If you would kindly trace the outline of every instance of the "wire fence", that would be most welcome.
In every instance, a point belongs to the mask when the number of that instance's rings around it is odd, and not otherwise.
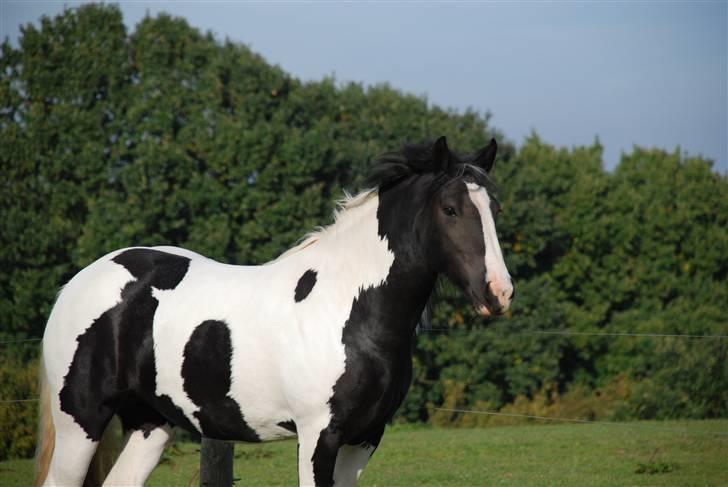
[[[574,336],[626,337],[661,338],[711,339],[728,339],[728,334],[678,334],[656,333],[628,332],[594,332],[567,330],[527,330],[525,331],[510,331],[506,334],[510,336],[525,335],[549,335]],[[469,333],[480,332],[486,330],[485,328],[464,328],[442,327],[420,329],[419,333]],[[0,346],[4,345],[27,342],[38,342],[42,340],[41,338],[29,338],[25,339],[20,339],[4,340],[0,341]]]
[[[676,433],[691,434],[704,434],[713,436],[728,437],[728,431],[719,431],[715,432],[698,430],[692,430],[685,428],[677,428],[665,426],[630,422],[622,422],[599,420],[592,420],[584,418],[570,418],[532,415],[515,413],[507,413],[495,411],[465,409],[434,407],[430,407],[426,409],[463,414],[471,414],[497,416],[537,420],[553,422],[565,422],[589,424],[626,427],[643,428]]]
[[[728,431],[707,431],[640,423],[630,422],[623,422],[600,420],[593,420],[585,418],[576,418],[545,416],[515,413],[507,413],[496,411],[450,408],[438,407],[426,407],[426,409],[433,411],[440,411],[461,414],[471,414],[495,416],[554,422],[588,424],[657,430],[674,433],[685,434],[693,434],[704,435],[728,438]],[[0,404],[38,402],[40,399],[13,399],[11,400],[0,400]]]
[[[614,337],[632,337],[663,338],[667,337],[674,338],[720,339],[728,339],[728,335],[714,334],[697,335],[691,334],[673,334],[651,333],[615,332],[589,332],[566,330],[530,330],[528,331],[518,331],[508,332],[508,335],[552,335],[575,336],[591,336]],[[469,333],[482,331],[485,329],[479,328],[426,328],[419,331],[422,333]]]

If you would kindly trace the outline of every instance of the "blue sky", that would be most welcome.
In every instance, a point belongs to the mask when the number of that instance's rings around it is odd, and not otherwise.
[[[247,45],[294,76],[309,81],[332,75],[340,82],[355,81],[367,84],[387,82],[398,89],[426,97],[430,103],[462,110],[469,108],[492,113],[492,124],[519,145],[533,129],[548,143],[567,146],[591,144],[597,135],[605,148],[605,166],[614,167],[622,151],[630,151],[633,144],[676,149],[713,159],[719,172],[728,174],[728,10],[726,1],[706,2],[393,2],[346,3],[326,2],[133,2],[120,3],[129,30],[145,15],[164,11],[186,18],[191,25]],[[0,35],[17,42],[20,25],[60,12],[69,2],[3,0],[0,9]]]

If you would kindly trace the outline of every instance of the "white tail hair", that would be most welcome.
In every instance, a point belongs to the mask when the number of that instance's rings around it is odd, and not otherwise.
[[[37,443],[35,459],[35,472],[34,487],[38,487],[42,486],[47,476],[55,444],[55,429],[52,417],[51,409],[50,392],[45,369],[43,356],[41,355],[39,363],[39,390],[40,394],[39,409],[39,421]]]

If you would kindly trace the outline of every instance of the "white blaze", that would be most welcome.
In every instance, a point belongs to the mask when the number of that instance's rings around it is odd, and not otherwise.
[[[498,299],[504,310],[508,307],[513,290],[512,282],[504,261],[498,239],[494,220],[490,207],[490,198],[485,188],[473,183],[466,183],[469,192],[469,196],[472,202],[479,211],[484,235],[485,252],[486,284],[490,281],[492,291]]]

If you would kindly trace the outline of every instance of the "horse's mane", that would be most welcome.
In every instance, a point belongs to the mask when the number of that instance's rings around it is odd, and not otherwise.
[[[268,263],[274,263],[300,251],[316,242],[329,230],[337,225],[348,213],[352,209],[360,206],[373,197],[378,194],[378,188],[369,188],[355,195],[352,195],[345,191],[344,197],[336,202],[336,207],[334,211],[334,222],[330,225],[318,227],[302,237],[296,245],[283,253],[279,257]]]
[[[433,144],[428,142],[423,144],[405,144],[400,151],[386,153],[379,157],[370,176],[366,180],[366,187],[375,187],[379,191],[384,191],[396,186],[401,182],[413,176],[427,174],[435,175],[432,190],[436,191],[450,182],[464,178],[486,188],[490,192],[495,192],[495,186],[488,173],[474,162],[475,154],[462,156],[450,151],[450,163],[447,169],[443,170],[433,158]]]
[[[270,263],[276,262],[296,253],[313,244],[338,223],[352,209],[360,206],[379,193],[390,190],[411,177],[432,173],[435,177],[430,189],[433,193],[453,181],[464,179],[484,187],[492,194],[495,190],[495,186],[485,170],[473,162],[476,155],[460,156],[450,151],[450,165],[446,170],[442,170],[433,159],[432,142],[423,144],[405,144],[400,151],[385,153],[376,160],[372,173],[365,181],[366,189],[352,196],[345,191],[343,199],[338,200],[334,212],[334,223],[324,227],[319,227],[305,235],[298,243]]]

